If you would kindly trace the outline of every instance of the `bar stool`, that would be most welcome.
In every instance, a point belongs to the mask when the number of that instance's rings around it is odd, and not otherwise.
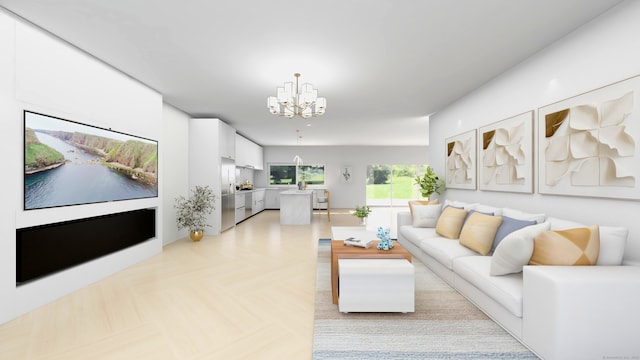
[[[326,209],[327,213],[329,223],[330,221],[330,193],[328,190],[324,190],[324,196],[318,196],[317,201],[318,205],[322,204],[326,204]]]

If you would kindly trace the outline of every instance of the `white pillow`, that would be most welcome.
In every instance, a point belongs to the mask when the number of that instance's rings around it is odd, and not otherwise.
[[[491,262],[490,275],[502,275],[521,272],[524,266],[528,264],[533,253],[534,247],[534,240],[535,236],[542,232],[550,229],[550,222],[546,222],[538,224],[527,226],[521,229],[515,231],[506,236],[499,244],[493,254]]]
[[[412,211],[413,215],[412,218],[414,227],[429,227],[434,228],[436,225],[441,212],[442,206],[441,204],[427,205],[420,205],[412,204]]]
[[[546,215],[542,213],[537,214],[531,213],[527,213],[522,211],[509,208],[502,208],[502,216],[506,216],[518,220],[531,221],[535,221],[539,224],[545,221]]]
[[[599,227],[600,237],[600,250],[598,259],[596,265],[602,265],[615,266],[622,265],[628,233],[628,229],[624,227],[601,226]]]

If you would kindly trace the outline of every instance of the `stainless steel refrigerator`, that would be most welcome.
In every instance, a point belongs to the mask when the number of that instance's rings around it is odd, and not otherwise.
[[[221,163],[221,232],[235,226],[235,193],[236,189],[235,172],[235,161],[227,158],[221,158],[220,165]]]

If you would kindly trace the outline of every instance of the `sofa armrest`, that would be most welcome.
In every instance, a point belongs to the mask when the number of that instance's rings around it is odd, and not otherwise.
[[[399,242],[404,243],[406,240],[402,234],[400,230],[401,227],[405,225],[411,225],[413,224],[412,220],[411,215],[408,211],[401,211],[397,213],[397,230],[396,235]]]
[[[404,225],[412,225],[413,223],[412,218],[410,212],[406,211],[402,211],[397,213],[397,226],[400,227]]]
[[[620,358],[634,359],[640,357],[640,343],[637,339],[638,324],[640,324],[640,312],[637,307],[640,302],[640,267],[630,266],[526,266],[523,270],[523,342],[544,359],[593,359]]]

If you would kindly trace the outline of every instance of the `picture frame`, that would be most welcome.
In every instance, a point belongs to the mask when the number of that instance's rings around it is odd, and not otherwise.
[[[479,128],[478,151],[478,181],[480,190],[525,193],[533,193],[533,110],[520,114]]]
[[[445,184],[447,188],[454,189],[467,189],[474,190],[477,188],[476,155],[477,150],[476,139],[476,129],[471,130],[445,139],[445,153],[446,157],[445,162],[446,169],[445,174]]]
[[[341,167],[340,176],[341,182],[347,184],[352,184],[353,170],[352,166],[343,166]]]
[[[640,199],[640,168],[637,164],[640,158],[640,75],[542,107],[538,111],[538,191],[543,194],[631,199]]]

